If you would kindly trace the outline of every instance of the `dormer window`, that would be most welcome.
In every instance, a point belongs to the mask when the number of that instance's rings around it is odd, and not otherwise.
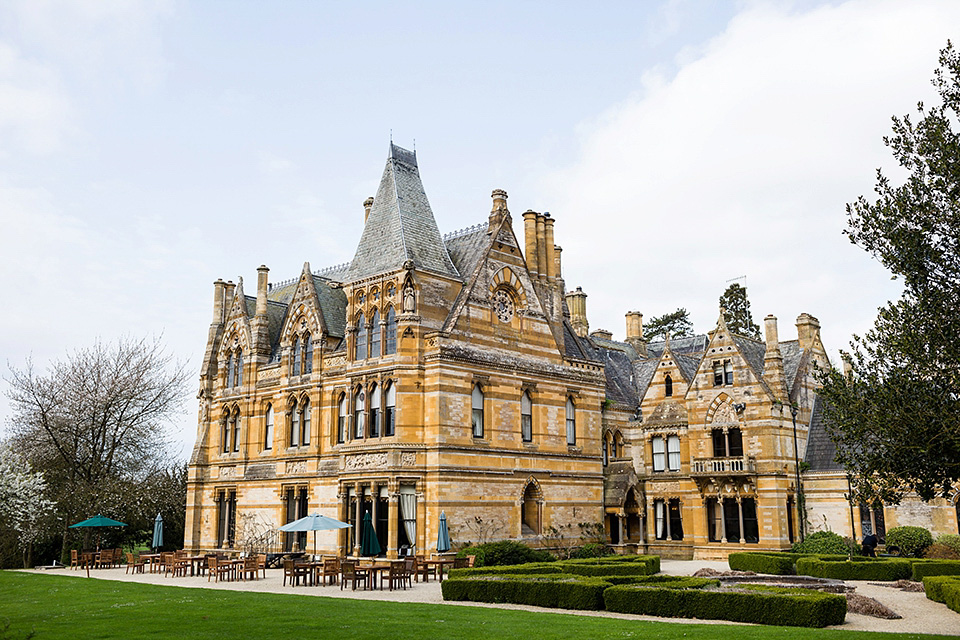
[[[303,367],[304,373],[308,374],[312,372],[313,348],[312,337],[310,333],[306,333],[303,340],[304,344],[304,356]]]
[[[665,377],[665,396],[669,397],[673,395],[673,383],[672,378],[668,373]]]

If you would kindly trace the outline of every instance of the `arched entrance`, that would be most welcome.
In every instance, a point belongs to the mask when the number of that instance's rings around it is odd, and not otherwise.
[[[521,535],[527,537],[537,536],[541,534],[542,514],[542,493],[538,484],[533,479],[526,484],[521,503]]]

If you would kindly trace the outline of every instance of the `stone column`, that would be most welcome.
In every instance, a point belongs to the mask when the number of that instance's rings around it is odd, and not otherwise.
[[[720,511],[720,516],[722,528],[722,542],[727,543],[728,541],[726,524],[725,511],[725,505],[726,499],[722,498],[718,496],[717,503],[718,501],[718,507]]]
[[[739,523],[739,529],[740,529],[738,542],[742,542],[745,540],[742,507],[741,497],[737,496],[738,513]]]
[[[387,538],[388,542],[387,555],[388,558],[396,558],[398,553],[398,533],[399,511],[399,488],[398,483],[394,480],[388,481],[388,534]]]
[[[360,547],[362,534],[363,514],[363,487],[359,482],[355,483],[356,499],[356,505],[355,509],[356,523],[354,546],[353,555],[358,556],[360,555]]]

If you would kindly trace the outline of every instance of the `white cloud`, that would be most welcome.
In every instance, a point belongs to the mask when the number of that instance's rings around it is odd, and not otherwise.
[[[541,188],[554,204],[558,243],[563,245],[567,288],[583,285],[589,296],[591,327],[606,327],[622,337],[625,311],[636,308],[650,318],[683,306],[691,311],[698,330],[708,330],[716,320],[718,299],[730,279],[746,274],[755,321],[770,313],[780,316],[781,336],[790,337],[792,320],[803,311],[820,317],[827,349],[844,348],[852,332],[862,332],[871,324],[877,307],[899,292],[882,268],[843,237],[845,203],[871,191],[876,167],[893,165],[881,137],[889,132],[890,115],[910,112],[918,100],[932,96],[929,80],[952,25],[960,24],[960,4],[855,1],[796,13],[779,4],[751,4],[693,58],[681,60],[673,77],[651,74],[636,80],[642,90],[580,128],[581,148],[577,162],[545,180]]]
[[[44,154],[52,152],[58,147],[61,137],[70,124],[70,107],[55,73],[46,65],[26,59],[13,47],[0,40],[0,154],[5,155],[12,149],[22,149],[32,154]]]

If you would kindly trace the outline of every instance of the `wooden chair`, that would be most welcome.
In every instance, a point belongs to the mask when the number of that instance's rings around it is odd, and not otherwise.
[[[345,583],[349,580],[352,584],[352,589],[356,591],[357,582],[362,581],[365,589],[369,588],[369,583],[370,575],[367,570],[357,567],[356,563],[351,561],[343,561],[340,566],[340,588],[343,589]]]
[[[231,562],[214,555],[207,558],[207,571],[208,583],[212,576],[217,583],[222,578],[229,580],[233,573],[233,566]]]
[[[415,579],[419,581],[421,575],[426,583],[430,574],[432,574],[436,579],[437,575],[437,565],[427,565],[424,555],[418,555],[414,556],[415,560],[415,567],[414,571],[415,575]]]
[[[113,564],[113,549],[105,549],[100,551],[95,565],[99,568],[112,568]]]
[[[256,556],[259,570],[262,570],[264,579],[266,578],[267,558],[267,554],[259,554]]]
[[[139,573],[144,573],[144,562],[138,559],[134,559],[134,554],[130,552],[126,552],[126,562],[127,564],[125,573],[129,573],[132,567],[134,574]]]
[[[81,567],[81,558],[78,550],[74,549],[71,550],[70,565],[70,569],[77,569]]]
[[[317,577],[324,585],[328,584],[336,584],[338,580],[340,572],[340,561],[335,557],[331,558],[324,558],[322,564],[319,568]]]
[[[114,566],[118,568],[122,565],[124,558],[124,553],[122,548],[117,548],[113,550],[113,558]]]
[[[241,579],[249,579],[254,580],[258,579],[259,570],[260,570],[258,559],[256,556],[249,556],[244,558],[244,562],[240,573]]]
[[[388,575],[389,585],[389,590],[393,590],[395,586],[404,588],[405,590],[407,587],[406,573],[404,563],[400,562],[391,562]]]
[[[283,586],[285,586],[289,577],[291,587],[298,585],[302,577],[306,584],[309,570],[307,566],[296,563],[294,559],[288,558],[283,559],[283,567],[284,575]]]
[[[474,555],[467,555],[466,557],[468,561],[468,565],[466,565],[470,568],[472,568],[475,566],[475,562],[476,556]]]
[[[469,560],[465,557],[458,557],[454,559],[452,568],[456,569],[463,568],[469,568]]]

